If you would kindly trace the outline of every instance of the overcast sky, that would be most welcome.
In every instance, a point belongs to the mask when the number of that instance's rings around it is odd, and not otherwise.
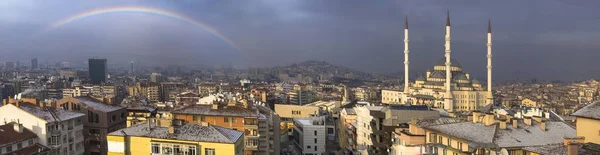
[[[232,64],[261,67],[290,64],[307,60],[323,60],[331,63],[374,73],[403,72],[403,19],[408,15],[410,28],[411,72],[422,73],[443,57],[445,10],[450,9],[452,28],[452,57],[458,60],[465,69],[480,79],[485,79],[486,30],[488,18],[492,20],[493,40],[494,77],[499,80],[534,78],[571,80],[595,78],[600,77],[600,0],[513,0],[491,1],[456,0],[411,1],[389,0],[378,1],[350,0],[230,0],[208,1],[201,0],[123,1],[77,1],[3,0],[0,4],[0,61],[27,60],[37,56],[41,63],[47,60],[51,62],[58,61],[81,62],[92,56],[108,58],[110,63],[123,64],[133,60],[141,64],[153,65],[176,64],[188,65],[199,64],[211,65],[220,64]],[[87,17],[56,28],[44,30],[52,23],[75,14],[93,9],[119,6],[138,6],[151,7],[179,13],[211,26],[239,46],[242,50],[237,50],[209,32],[185,22],[157,15],[134,13],[116,13]]]

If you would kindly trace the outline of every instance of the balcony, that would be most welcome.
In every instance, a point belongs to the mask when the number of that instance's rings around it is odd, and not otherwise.
[[[59,130],[51,130],[49,131],[51,136],[60,136],[61,135],[61,131]]]
[[[247,145],[245,146],[246,150],[258,150],[258,146],[254,145]]]

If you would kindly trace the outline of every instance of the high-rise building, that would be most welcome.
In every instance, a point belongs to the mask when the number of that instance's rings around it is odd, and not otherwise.
[[[88,67],[89,72],[89,76],[92,84],[100,84],[106,82],[107,76],[107,59],[98,59],[92,58],[88,60],[89,69]]]
[[[135,71],[134,61],[130,61],[130,73],[134,73]]]
[[[32,60],[31,58],[31,66],[30,66],[32,70],[39,68],[38,67],[38,62],[37,58],[33,58]]]
[[[152,73],[150,79],[151,82],[157,83],[162,82],[162,75],[159,73]]]

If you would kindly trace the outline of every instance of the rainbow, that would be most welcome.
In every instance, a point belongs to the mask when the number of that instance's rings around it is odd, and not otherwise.
[[[229,39],[218,31],[210,26],[206,24],[202,23],[187,16],[173,12],[161,9],[149,7],[137,6],[118,6],[120,7],[115,7],[101,8],[90,10],[73,15],[62,19],[57,21],[46,27],[46,29],[51,29],[56,28],[75,21],[85,18],[94,16],[115,13],[142,13],[146,14],[157,15],[179,20],[196,26],[210,33],[224,41],[231,46],[240,52],[241,50],[233,41]]]

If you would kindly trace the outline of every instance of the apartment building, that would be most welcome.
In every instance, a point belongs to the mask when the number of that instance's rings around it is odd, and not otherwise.
[[[260,141],[259,140],[259,114],[257,110],[253,110],[238,106],[230,102],[230,103],[215,102],[211,105],[192,105],[177,109],[171,112],[174,118],[192,124],[208,124],[223,127],[242,132],[244,132],[244,138],[246,154],[250,154],[257,153]]]
[[[356,127],[357,123],[356,122],[357,117],[356,113],[353,108],[345,108],[341,110],[340,111],[340,118],[338,122],[338,126],[339,142],[340,148],[343,150],[344,154],[355,154],[359,152],[353,152],[356,151]]]
[[[32,103],[19,101],[13,104],[7,104],[0,107],[0,120],[4,120],[6,122],[18,122],[19,132],[26,129],[34,133],[37,138],[37,142],[34,142],[51,149],[50,154],[73,155],[80,155],[84,154],[83,121],[85,115],[60,109],[45,107],[45,103]],[[8,148],[4,148],[4,152],[10,152]],[[2,140],[8,137],[1,137]],[[27,145],[33,145],[28,142]],[[18,143],[16,149],[19,149]],[[20,129],[21,126],[25,128]],[[25,145],[22,144],[23,149]]]
[[[391,117],[391,112],[387,107],[383,106],[360,106],[354,108],[357,116],[356,138],[357,150],[362,154],[387,154],[388,145],[386,143],[386,139],[391,139],[389,134],[384,131],[384,120]]]
[[[170,119],[164,120],[149,119],[148,123],[142,124],[138,124],[109,133],[106,138],[108,141],[108,154],[115,155],[119,154],[140,155],[164,155],[168,154],[179,155],[219,155],[223,154],[232,155],[244,155],[244,133],[226,128],[212,125],[192,124],[186,124],[182,122],[174,122]]]
[[[575,116],[576,118],[577,136],[584,137],[585,137],[585,142],[589,142],[593,143],[600,144],[600,102],[594,102],[590,104],[589,104],[572,114],[572,116]]]
[[[106,104],[99,100],[85,96],[79,96],[81,97],[65,98],[57,101],[56,106],[63,109],[84,114],[86,118],[83,121],[83,128],[84,126],[83,136],[85,140],[86,155],[107,155],[107,146],[106,135],[109,133],[126,127],[127,115],[126,107],[114,104]]]
[[[152,82],[150,82],[144,83],[139,82],[134,85],[128,87],[128,92],[130,96],[142,96],[147,98],[148,102],[153,103],[159,102],[160,100],[160,93],[159,84]]]
[[[468,121],[453,123],[438,124],[430,125],[426,124],[419,126],[425,130],[425,138],[427,146],[426,153],[441,154],[491,154],[505,152],[509,154],[523,154],[526,152],[523,148],[528,147],[550,145],[563,143],[565,137],[576,137],[576,130],[564,122],[558,122],[548,121],[541,117],[526,117],[522,119],[504,115],[497,115],[490,113],[483,114],[478,111],[473,111]]]
[[[302,154],[307,155],[318,155],[326,152],[326,137],[327,133],[326,132],[325,117],[321,116],[322,117],[298,118],[294,118],[293,143],[296,149],[300,150]]]
[[[403,91],[397,90],[382,90],[381,93],[381,99],[382,103],[387,104],[404,104],[402,103],[401,102],[401,98],[404,93]]]
[[[255,105],[255,106],[259,111],[259,115],[258,119],[259,123],[258,125],[259,137],[259,142],[258,155],[279,155],[281,150],[280,141],[280,124],[281,120],[278,114],[274,112],[274,111],[267,107],[262,103]]]

